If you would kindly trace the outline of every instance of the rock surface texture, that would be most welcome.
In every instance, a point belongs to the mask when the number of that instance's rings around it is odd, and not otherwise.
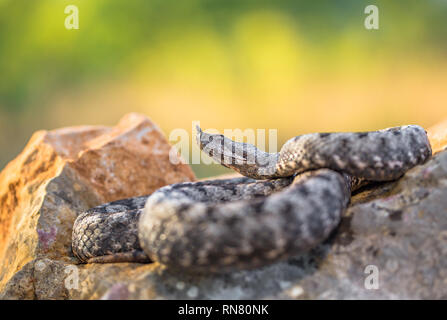
[[[132,114],[125,117],[116,128],[92,127],[71,128],[35,134],[21,155],[8,165],[0,176],[0,196],[2,200],[0,219],[0,298],[7,299],[294,299],[447,299],[447,126],[447,122],[428,129],[434,151],[439,151],[425,165],[414,168],[398,181],[371,185],[355,194],[340,225],[328,240],[308,253],[261,269],[209,276],[193,276],[168,270],[157,263],[149,264],[124,263],[110,264],[79,264],[70,252],[71,228],[77,212],[103,202],[150,193],[161,185],[195,179],[187,165],[172,165],[167,158],[170,148],[156,127],[144,117]]]

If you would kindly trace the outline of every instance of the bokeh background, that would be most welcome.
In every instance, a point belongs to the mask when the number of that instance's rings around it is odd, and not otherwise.
[[[412,123],[427,127],[447,116],[447,0],[372,1],[352,0],[337,1],[259,0],[191,0],[179,1],[157,0],[0,0],[0,169],[18,154],[34,131],[83,124],[115,124],[123,114],[134,111],[146,114],[168,134],[175,128],[183,128],[192,133],[191,122],[199,119],[204,128],[278,129],[278,146],[296,134],[318,131],[361,131]],[[369,4],[376,4],[380,11],[380,30],[366,30],[364,26],[364,8]],[[64,25],[65,18],[64,9],[69,3],[79,7],[79,30],[67,30]],[[194,169],[199,178],[224,171],[216,166],[195,165]]]

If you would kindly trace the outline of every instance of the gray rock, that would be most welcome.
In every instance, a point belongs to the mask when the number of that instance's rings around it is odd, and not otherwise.
[[[437,154],[425,165],[414,168],[398,181],[370,186],[353,196],[351,205],[338,228],[327,241],[308,253],[295,258],[260,269],[213,276],[194,276],[170,271],[158,264],[136,264],[74,265],[67,262],[45,259],[30,262],[9,281],[2,294],[2,298],[99,299],[326,299],[447,299],[447,150]],[[377,271],[378,281],[370,281]]]

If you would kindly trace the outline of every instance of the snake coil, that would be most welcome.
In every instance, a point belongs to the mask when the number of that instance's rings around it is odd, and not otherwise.
[[[416,124],[368,132],[346,133],[316,133],[301,135],[288,140],[278,153],[266,153],[249,144],[232,141],[224,136],[205,133],[198,128],[197,139],[201,149],[222,165],[231,168],[245,176],[241,178],[183,183],[166,186],[149,195],[116,201],[93,208],[79,215],[73,227],[72,246],[73,252],[82,262],[157,261],[169,267],[194,272],[221,272],[259,267],[288,258],[310,249],[325,240],[338,224],[350,201],[351,191],[369,181],[388,181],[397,179],[411,168],[427,161],[432,152],[425,130]]]

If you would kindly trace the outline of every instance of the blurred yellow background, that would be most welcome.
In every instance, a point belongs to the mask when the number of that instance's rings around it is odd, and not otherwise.
[[[69,0],[0,0],[0,169],[16,156],[34,131],[83,124],[115,124],[123,114],[133,111],[144,113],[160,126],[167,135],[175,128],[184,128],[192,133],[191,122],[199,119],[203,128],[278,129],[278,147],[289,138],[302,133],[322,131],[364,131],[405,124],[417,124],[427,127],[447,116],[447,0],[378,1],[347,0],[341,1],[190,0],[186,1],[138,0]],[[368,30],[364,28],[365,6],[375,4],[379,9],[379,30]],[[79,30],[67,30],[64,25],[66,15],[63,10],[69,3],[79,7]],[[224,171],[216,166],[193,165],[199,178]]]

